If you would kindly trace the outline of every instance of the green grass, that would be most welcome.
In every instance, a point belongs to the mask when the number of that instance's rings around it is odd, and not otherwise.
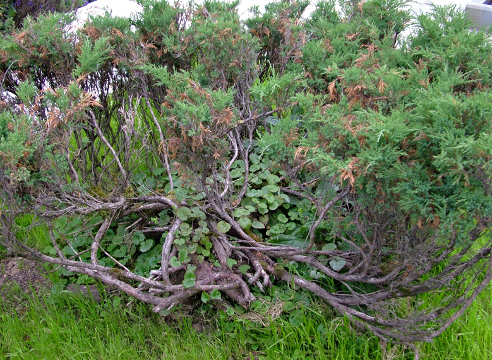
[[[225,359],[289,359],[383,359],[378,339],[370,335],[354,333],[343,319],[331,316],[329,311],[314,310],[317,306],[304,310],[301,316],[296,318],[281,317],[264,327],[244,320],[233,320],[224,313],[204,315],[212,328],[200,334],[192,328],[192,320],[184,316],[178,321],[168,323],[160,316],[152,313],[146,305],[136,302],[128,306],[123,303],[129,300],[116,297],[104,296],[102,303],[65,293],[36,298],[30,297],[14,289],[0,304],[0,358],[13,359]],[[492,297],[490,289],[482,294],[461,319],[431,344],[418,344],[422,359],[492,359],[492,325],[489,319],[492,314]],[[413,359],[413,353],[400,347],[388,346],[388,359]]]
[[[492,314],[492,289],[490,285],[477,299],[470,307],[461,318],[460,318],[446,331],[440,336],[434,339],[433,343],[420,344],[421,354],[422,359],[444,359],[449,360],[478,359],[492,359],[492,322],[490,321]]]
[[[221,358],[221,354],[230,354],[232,350],[225,352],[221,342],[217,338],[196,334],[186,320],[179,328],[171,329],[159,317],[148,312],[146,306],[140,304],[127,309],[124,304],[116,304],[108,299],[99,305],[90,300],[67,294],[55,295],[55,302],[49,300],[54,298],[36,298],[28,300],[26,309],[16,310],[3,302],[0,318],[0,354],[1,358],[42,359],[182,359],[185,357],[192,359],[210,359]]]

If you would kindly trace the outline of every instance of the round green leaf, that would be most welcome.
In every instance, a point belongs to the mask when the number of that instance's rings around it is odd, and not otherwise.
[[[261,229],[265,228],[265,225],[261,222],[257,220],[254,220],[252,223],[252,227],[257,229]]]
[[[153,239],[149,239],[147,240],[142,242],[140,246],[140,251],[142,252],[146,252],[150,250],[154,244],[154,240]]]
[[[345,266],[346,262],[343,258],[338,257],[334,257],[329,263],[333,270],[338,271],[339,271]]]
[[[187,223],[182,223],[180,226],[181,235],[183,236],[187,236],[191,234],[192,230],[192,227]]]
[[[223,221],[219,221],[217,224],[217,230],[221,233],[225,234],[226,233],[230,230],[231,226],[227,222]]]
[[[274,210],[276,210],[279,206],[280,204],[276,202],[273,202],[273,203],[269,205],[269,209],[273,211]]]
[[[202,220],[205,220],[206,218],[206,216],[204,212],[197,207],[192,207],[194,208],[191,208],[193,215],[194,218],[198,218]]]
[[[185,221],[189,219],[187,218],[191,215],[191,211],[189,208],[185,207],[182,207],[178,209],[177,214],[178,218],[183,221]]]
[[[289,317],[289,323],[292,325],[297,327],[298,326],[302,325],[302,314],[298,313],[294,314]]]
[[[188,251],[185,249],[181,249],[178,254],[179,258],[179,261],[182,263],[186,263],[190,261],[190,258],[188,256]]]
[[[51,246],[47,246],[46,248],[45,246],[44,253],[48,253],[49,255],[54,256],[58,253],[57,252],[55,248]]]
[[[244,208],[236,208],[233,213],[236,218],[239,218],[244,216],[248,216],[250,213],[250,211]]]
[[[174,257],[171,257],[169,262],[172,267],[177,267],[181,266],[181,262],[178,260],[176,256],[172,256]]]
[[[337,248],[336,244],[332,243],[328,243],[330,244],[327,244],[322,247],[322,251],[335,251]]]
[[[191,277],[187,278],[185,276],[185,279],[184,279],[182,284],[185,288],[189,288],[193,286],[194,286],[195,282],[195,278],[189,278]]]
[[[202,292],[201,296],[201,300],[203,303],[207,303],[210,299],[210,295],[208,293],[204,292]]]
[[[117,258],[121,258],[125,256],[127,252],[127,246],[125,245],[123,245],[119,247],[119,248],[112,252],[112,256],[116,257]]]
[[[288,222],[288,218],[283,214],[279,214],[278,217],[278,221],[283,222],[281,223],[286,223]]]
[[[296,227],[297,226],[296,223],[290,222],[286,224],[285,225],[286,229],[289,230],[294,230]]]
[[[187,250],[189,254],[193,254],[196,253],[196,252],[198,248],[198,244],[196,243],[195,243],[191,244],[191,245],[187,247]]]
[[[193,267],[190,267],[189,265],[189,267],[186,273],[185,272],[183,283],[182,283],[185,288],[187,288],[191,287],[195,285],[196,276],[195,276]]]
[[[233,266],[237,264],[237,261],[231,258],[227,258],[227,263],[228,267],[232,268]]]
[[[145,236],[142,232],[136,231],[135,231],[132,236],[132,241],[134,245],[138,245],[143,241],[145,240]]]
[[[277,183],[281,180],[280,179],[277,175],[271,174],[270,173],[267,177],[267,180],[270,185],[272,185]]]
[[[210,293],[210,298],[216,300],[220,300],[221,298],[221,294],[219,290],[215,289]]]
[[[250,266],[248,265],[242,265],[240,266],[239,266],[238,270],[239,268],[239,270],[242,274],[246,274],[247,272],[250,268]]]
[[[268,188],[271,193],[276,193],[281,189],[276,185],[270,184],[272,185],[267,185]]]
[[[284,303],[284,310],[287,311],[291,311],[295,308],[295,304],[291,301],[288,301]]]
[[[260,158],[256,153],[255,155],[254,153],[250,155],[250,159],[251,163],[256,164],[258,164],[260,162]]]
[[[259,213],[263,215],[268,213],[269,209],[268,211],[268,207],[264,208],[259,207],[258,210]],[[278,205],[274,208],[276,209],[278,206]]]
[[[256,210],[256,208],[254,206],[250,205],[245,205],[245,209],[247,209],[251,214],[251,212],[255,212]]]
[[[243,229],[247,230],[251,227],[252,223],[252,221],[247,217],[240,217],[238,221],[240,225]]]
[[[272,196],[274,195],[267,193],[269,194],[265,194],[264,197],[268,202],[270,204],[274,203],[276,200],[275,196]]]
[[[269,215],[268,214],[264,214],[266,215],[263,215],[259,217],[259,221],[260,221],[264,224],[266,225],[268,223],[269,219]]]

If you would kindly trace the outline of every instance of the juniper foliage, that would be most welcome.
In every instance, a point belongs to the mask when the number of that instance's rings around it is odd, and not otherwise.
[[[492,150],[492,73],[490,33],[469,31],[470,23],[465,14],[451,7],[436,7],[431,14],[412,19],[405,0],[374,0],[365,2],[343,1],[343,14],[336,11],[334,1],[320,1],[308,19],[301,17],[308,2],[284,1],[267,5],[265,14],[253,9],[251,19],[240,21],[236,2],[205,1],[204,5],[173,6],[166,2],[141,1],[145,12],[136,19],[96,17],[75,33],[65,32],[74,16],[58,13],[25,18],[22,27],[5,29],[0,40],[0,127],[1,245],[14,255],[57,264],[70,271],[100,279],[153,306],[155,311],[168,310],[198,294],[223,295],[245,307],[273,282],[283,282],[310,292],[350,319],[355,326],[371,331],[382,339],[404,342],[429,341],[440,334],[463,312],[492,279],[490,249]],[[34,217],[33,226],[45,226],[53,242],[43,250],[30,248],[20,236],[15,219],[25,213]],[[447,292],[438,308],[420,302],[423,294]],[[417,26],[406,40],[400,33],[413,22]]]

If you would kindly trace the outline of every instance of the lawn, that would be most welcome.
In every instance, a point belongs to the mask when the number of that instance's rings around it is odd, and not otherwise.
[[[0,358],[9,359],[224,359],[383,359],[383,352],[378,339],[373,336],[354,332],[346,321],[314,301],[309,307],[284,312],[272,322],[266,316],[260,317],[257,312],[246,313],[229,316],[223,311],[217,312],[215,307],[207,312],[191,311],[182,307],[169,317],[163,317],[150,311],[148,306],[111,292],[103,292],[102,300],[98,303],[89,298],[62,291],[54,294],[30,295],[13,285],[2,298],[0,305]],[[475,359],[480,360],[492,358],[491,347],[492,326],[489,320],[492,313],[492,294],[489,288],[477,300],[464,315],[432,343],[418,344],[421,359]],[[387,345],[386,359],[413,359],[413,352],[400,346]],[[264,308],[270,307],[265,299]]]

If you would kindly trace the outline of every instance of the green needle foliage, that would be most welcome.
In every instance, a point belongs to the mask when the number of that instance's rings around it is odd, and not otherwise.
[[[342,1],[342,14],[337,12],[333,1],[320,1],[308,19],[301,17],[308,2],[284,1],[268,5],[264,14],[253,8],[251,19],[240,21],[236,3],[209,2],[183,7],[155,1],[142,1],[143,15],[134,19],[96,17],[75,33],[65,31],[74,17],[57,13],[25,19],[22,28],[5,30],[0,41],[0,128],[1,244],[11,254],[62,265],[64,273],[96,278],[154,306],[154,311],[163,313],[197,295],[204,301],[228,299],[247,309],[261,292],[281,282],[321,299],[357,326],[386,341],[392,339],[405,344],[433,339],[451,325],[492,279],[490,251],[492,157],[491,33],[469,31],[471,24],[466,15],[452,7],[435,7],[431,14],[412,18],[405,0],[374,0],[365,2]],[[30,227],[47,229],[51,241],[41,252],[28,246],[16,219],[29,214]],[[412,23],[412,33],[404,39],[401,34]],[[433,295],[439,302],[426,301]]]

